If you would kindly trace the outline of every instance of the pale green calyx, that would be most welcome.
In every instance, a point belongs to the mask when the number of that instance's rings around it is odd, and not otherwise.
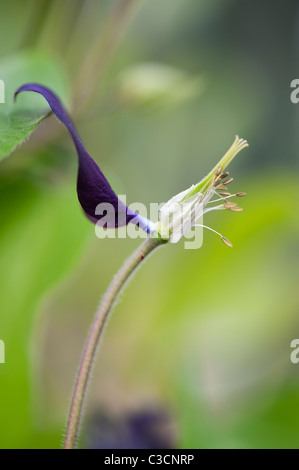
[[[175,243],[183,236],[187,234],[193,227],[198,226],[199,219],[206,213],[213,210],[227,209],[235,212],[243,210],[234,203],[230,202],[230,198],[234,196],[243,197],[246,193],[240,193],[232,194],[227,191],[227,185],[231,183],[234,178],[228,178],[228,172],[223,172],[236,155],[243,149],[248,146],[247,141],[236,136],[232,145],[216,166],[212,169],[210,173],[198,183],[183,191],[172,198],[160,208],[159,219],[155,227],[155,235],[165,241],[169,241]],[[230,242],[220,234],[209,227],[199,224],[201,226],[209,229],[221,236],[222,241],[228,246],[232,246]],[[214,206],[208,206],[215,202],[222,202]]]

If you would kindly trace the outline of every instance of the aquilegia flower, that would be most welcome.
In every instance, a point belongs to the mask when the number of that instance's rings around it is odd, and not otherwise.
[[[233,246],[227,239],[213,229],[202,224],[198,224],[202,215],[210,211],[225,209],[232,211],[241,211],[242,209],[229,200],[234,196],[245,196],[245,192],[232,194],[227,191],[227,186],[234,178],[228,178],[228,172],[223,172],[235,156],[244,148],[248,146],[247,142],[237,136],[231,147],[210,173],[197,184],[178,194],[172,198],[160,209],[158,222],[154,223],[129,208],[119,199],[95,161],[89,155],[84,146],[72,121],[57,96],[48,88],[38,84],[32,83],[21,86],[15,93],[15,97],[22,91],[31,91],[39,93],[47,100],[53,112],[67,128],[73,140],[77,151],[79,163],[77,182],[77,192],[79,201],[87,217],[93,222],[99,224],[105,228],[117,228],[132,223],[144,230],[148,234],[157,237],[163,242],[169,241],[175,243],[197,225],[211,230],[220,236],[223,242],[228,246]],[[97,208],[100,204],[112,207],[113,211],[108,214],[102,211],[98,213]],[[217,202],[214,206],[208,205]]]

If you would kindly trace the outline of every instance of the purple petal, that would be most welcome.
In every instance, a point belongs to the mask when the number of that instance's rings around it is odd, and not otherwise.
[[[77,183],[77,192],[79,201],[87,217],[94,223],[102,220],[101,225],[106,228],[116,228],[132,222],[139,226],[148,233],[150,233],[150,222],[131,210],[120,200],[111,187],[109,183],[98,166],[86,151],[82,142],[72,121],[57,96],[48,88],[38,84],[30,83],[20,87],[14,94],[15,98],[20,92],[27,91],[32,91],[42,94],[49,104],[53,112],[58,118],[67,128],[74,142],[77,151],[79,163]],[[110,204],[111,211],[107,213],[104,206],[96,212],[96,207],[100,204]]]

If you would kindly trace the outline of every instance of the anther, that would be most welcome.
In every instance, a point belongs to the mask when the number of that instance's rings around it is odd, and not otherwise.
[[[223,181],[224,186],[225,185],[230,184],[233,180],[232,176],[231,178],[227,179],[229,180]]]
[[[226,238],[225,237],[221,237],[222,242],[226,245],[226,246],[231,247],[233,246],[231,242]]]
[[[231,193],[223,191],[220,191],[220,194],[224,196],[231,196]]]
[[[215,181],[214,184],[216,187],[221,183],[221,178],[222,177],[218,176]]]

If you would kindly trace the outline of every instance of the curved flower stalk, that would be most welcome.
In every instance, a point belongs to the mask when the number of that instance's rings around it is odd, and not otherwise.
[[[69,415],[65,441],[65,448],[75,448],[77,440],[85,397],[92,368],[103,330],[119,294],[140,265],[156,248],[169,241],[174,243],[181,239],[185,234],[198,224],[200,217],[208,211],[226,209],[232,211],[238,211],[243,210],[230,200],[233,196],[242,197],[246,193],[238,193],[232,194],[226,189],[233,179],[228,176],[228,172],[224,171],[233,158],[244,148],[248,145],[246,141],[237,136],[231,147],[209,174],[198,183],[173,197],[161,208],[158,222],[154,223],[131,210],[121,202],[98,166],[86,151],[70,118],[56,95],[49,89],[41,85],[32,83],[21,86],[16,92],[15,97],[22,91],[32,91],[42,94],[49,104],[53,112],[67,128],[73,140],[77,151],[79,163],[77,182],[77,192],[79,201],[86,215],[93,222],[102,224],[106,228],[115,228],[132,223],[140,227],[149,235],[146,239],[123,265],[109,286],[97,311],[85,345],[74,389]],[[96,215],[96,207],[103,202],[112,205],[116,216],[112,220],[103,219],[103,215]],[[227,246],[233,246],[228,240],[219,233],[209,227],[201,225],[218,234]]]

